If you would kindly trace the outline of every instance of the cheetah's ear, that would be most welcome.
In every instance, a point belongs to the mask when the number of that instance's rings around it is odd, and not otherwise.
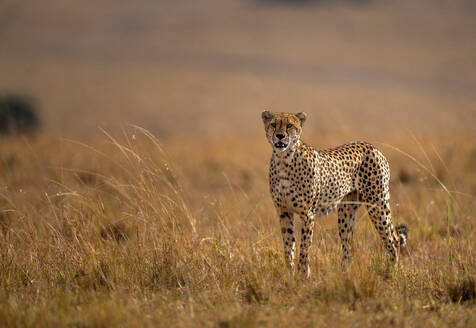
[[[262,119],[265,125],[269,120],[271,120],[273,116],[273,114],[269,111],[265,110],[264,112],[263,110],[261,117],[262,115]]]
[[[303,125],[307,117],[307,114],[304,112],[298,112],[300,113],[296,113],[295,116],[300,120],[301,124],[301,126]]]

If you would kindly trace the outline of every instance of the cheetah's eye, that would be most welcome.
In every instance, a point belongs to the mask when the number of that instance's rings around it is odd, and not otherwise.
[[[276,128],[276,124],[275,123],[271,123],[270,125],[272,128]]]
[[[293,125],[291,124],[287,124],[287,129],[289,129],[293,127]]]

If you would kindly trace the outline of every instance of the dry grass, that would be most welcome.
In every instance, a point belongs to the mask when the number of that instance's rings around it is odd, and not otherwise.
[[[412,139],[402,141],[398,147],[417,159],[429,172],[398,151],[379,145],[389,158],[393,174],[391,189],[394,221],[407,223],[410,229],[409,245],[398,268],[389,266],[370,221],[362,210],[356,226],[354,259],[346,272],[341,269],[335,214],[318,221],[311,255],[312,279],[302,282],[287,277],[277,219],[267,191],[266,172],[270,150],[261,136],[238,142],[231,140],[176,141],[162,145],[141,129],[132,128],[117,140],[106,136],[90,146],[66,140],[41,138],[35,141],[5,139],[0,146],[0,228],[0,323],[5,326],[37,327],[42,326],[106,327],[117,326],[216,326],[220,327],[285,326],[386,326],[465,327],[476,322],[476,304],[475,203],[476,175],[474,139],[462,136],[453,140],[419,144]],[[447,194],[431,175],[442,181],[452,193]]]
[[[0,326],[48,327],[175,326],[249,327],[253,326],[466,327],[476,323],[475,197],[476,193],[475,88],[475,8],[472,1],[371,1],[362,6],[347,6],[348,1],[307,7],[264,6],[250,0],[156,1],[136,1],[133,6],[120,1],[78,2],[47,0],[32,2],[7,1],[0,6],[0,92],[31,95],[40,104],[44,135],[35,140],[0,138]],[[312,278],[301,283],[287,276],[283,262],[281,236],[266,181],[270,150],[264,139],[259,112],[265,108],[277,111],[306,111],[310,114],[305,129],[305,140],[321,148],[359,139],[373,141],[388,156],[392,171],[392,208],[394,221],[410,226],[409,245],[398,268],[389,267],[373,227],[362,209],[358,214],[354,259],[346,272],[341,269],[336,214],[318,221],[311,254]],[[137,123],[160,136],[163,146],[141,129],[130,128],[121,136],[119,123]],[[120,141],[99,133],[98,125],[107,127]],[[58,138],[58,134],[88,141],[88,145]]]

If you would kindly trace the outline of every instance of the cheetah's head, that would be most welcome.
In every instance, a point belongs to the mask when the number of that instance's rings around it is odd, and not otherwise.
[[[269,111],[263,111],[262,116],[268,141],[272,146],[272,147],[278,151],[284,151],[298,143],[302,130],[303,123],[305,122],[307,114],[303,112],[297,113],[273,113]]]

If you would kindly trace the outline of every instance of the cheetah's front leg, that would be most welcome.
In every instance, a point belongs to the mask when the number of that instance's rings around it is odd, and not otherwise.
[[[309,278],[310,274],[310,270],[309,251],[312,244],[312,240],[314,223],[314,219],[313,215],[309,214],[307,215],[301,215],[301,222],[302,226],[301,237],[300,249],[299,262],[299,272],[304,275],[305,278]]]
[[[286,264],[291,274],[294,274],[294,260],[295,244],[294,225],[293,214],[285,209],[279,209],[280,220],[281,230],[283,240],[284,248],[284,253]]]

